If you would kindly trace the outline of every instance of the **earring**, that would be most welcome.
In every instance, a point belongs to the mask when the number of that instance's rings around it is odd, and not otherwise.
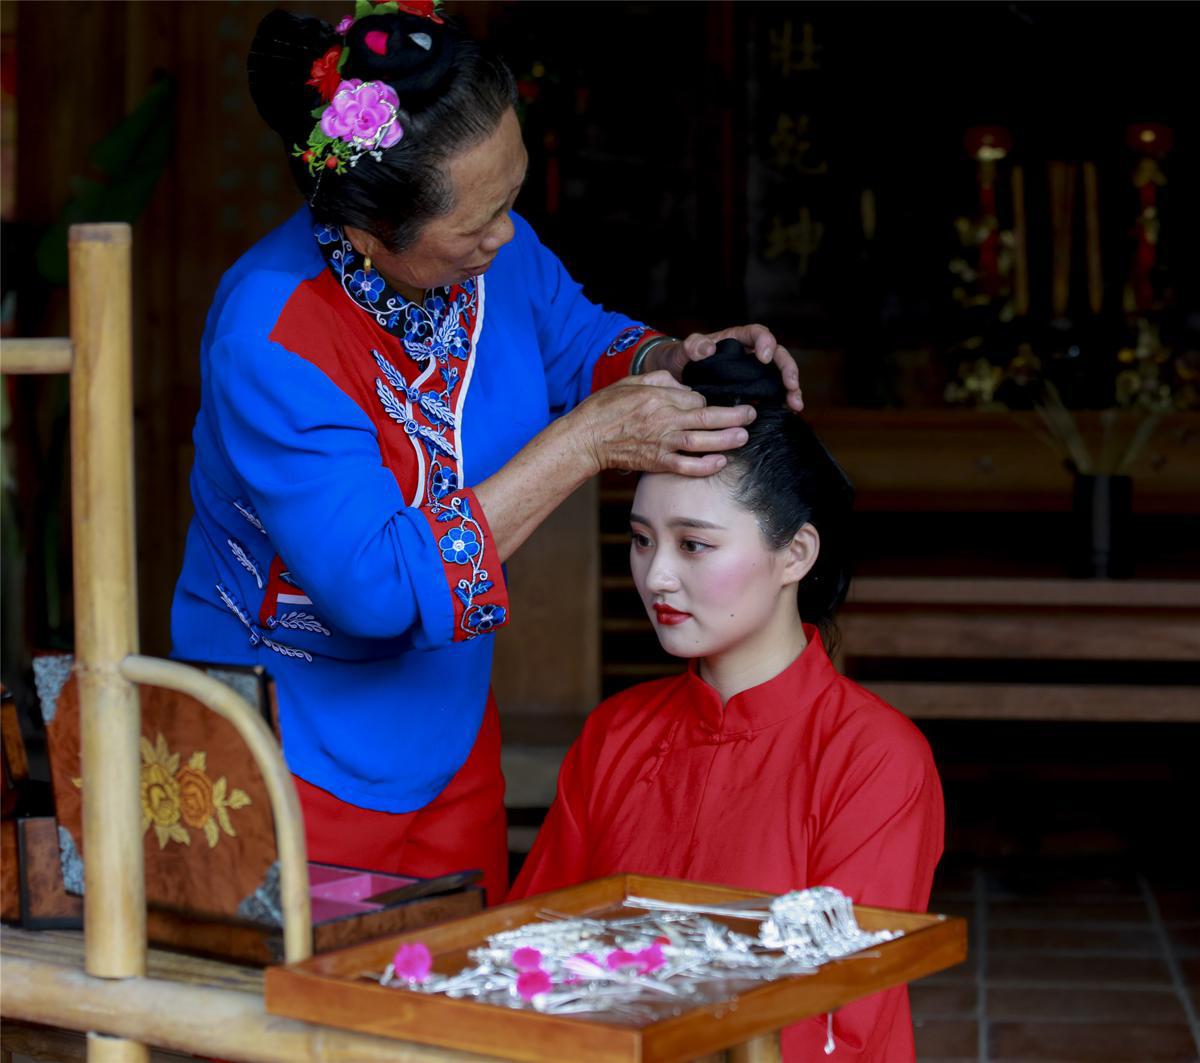
[[[365,273],[370,273],[372,269],[372,261],[370,255],[365,255],[364,258],[363,268]]]

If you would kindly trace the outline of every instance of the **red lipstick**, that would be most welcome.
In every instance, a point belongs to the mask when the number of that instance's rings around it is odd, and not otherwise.
[[[659,623],[668,626],[677,625],[691,618],[691,614],[680,611],[664,603],[655,603],[653,607]]]

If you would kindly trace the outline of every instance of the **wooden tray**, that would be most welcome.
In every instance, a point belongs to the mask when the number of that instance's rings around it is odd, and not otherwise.
[[[367,975],[381,972],[401,943],[421,941],[433,952],[435,972],[451,974],[469,965],[465,952],[492,934],[537,920],[540,910],[577,915],[630,915],[632,909],[619,909],[626,896],[638,896],[691,903],[721,903],[768,894],[711,885],[635,875],[618,875],[496,907],[474,916],[336,951],[290,966],[269,968],[265,980],[265,1008],[271,1013],[371,1033],[535,1063],[666,1063],[690,1059],[740,1043],[804,1018],[825,1013],[851,1001],[955,965],[966,958],[966,922],[962,918],[855,907],[862,928],[905,930],[905,935],[860,955],[829,963],[812,975],[787,977],[759,985],[720,1003],[700,1005],[679,1015],[643,1024],[616,1024],[580,1016],[549,1015],[381,986]],[[754,924],[724,920],[744,933]]]

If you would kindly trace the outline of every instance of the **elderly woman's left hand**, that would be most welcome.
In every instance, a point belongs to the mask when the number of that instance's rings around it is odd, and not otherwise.
[[[694,333],[679,341],[656,345],[648,354],[642,373],[665,368],[676,380],[681,379],[683,369],[688,361],[701,360],[715,353],[717,342],[730,338],[738,340],[764,364],[773,362],[778,366],[785,386],[788,390],[788,405],[799,413],[804,406],[800,385],[798,366],[786,348],[778,344],[770,330],[763,325],[751,324],[730,328],[708,334]]]

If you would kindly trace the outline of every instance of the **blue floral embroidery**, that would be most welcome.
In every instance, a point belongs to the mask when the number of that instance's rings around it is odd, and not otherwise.
[[[458,488],[458,479],[456,471],[447,468],[439,462],[435,461],[432,466],[430,474],[430,491],[432,500],[440,500]]]
[[[243,545],[231,537],[227,539],[227,544],[239,564],[252,575],[256,582],[258,589],[262,589],[264,585],[262,577],[257,566]]]
[[[371,353],[391,388],[380,377],[375,380],[377,396],[389,418],[402,426],[407,434],[419,438],[424,444],[431,458],[441,455],[452,458],[457,457],[454,446],[445,434],[447,429],[453,430],[456,426],[456,417],[448,404],[449,389],[441,393],[425,392],[407,382],[394,366],[377,350],[372,349]],[[414,416],[413,402],[419,408],[433,425],[421,424]]]
[[[479,634],[486,633],[503,624],[506,618],[506,611],[504,607],[492,604],[484,604],[470,609],[464,617],[464,624],[471,630]]]
[[[477,304],[477,280],[472,278],[456,286],[447,286],[427,292],[423,305],[410,302],[389,287],[378,272],[353,268],[360,258],[341,229],[335,226],[316,225],[313,230],[319,249],[350,299],[373,318],[378,325],[401,340],[407,354],[422,368],[433,358],[444,366],[450,358],[466,360],[470,354],[470,334],[464,323]],[[450,298],[451,290],[456,291],[455,298]]]
[[[453,591],[465,610],[459,626],[471,639],[504,623],[506,612],[502,607],[489,604],[476,607],[475,600],[495,586],[487,570],[482,565],[484,533],[482,527],[472,514],[468,499],[458,494],[446,501],[434,500],[428,506],[439,524],[460,521],[437,542],[446,563],[471,564],[471,577],[458,579]]]
[[[266,624],[270,628],[281,627],[289,629],[321,634],[328,637],[332,633],[316,617],[309,613],[297,611],[292,611],[278,617],[269,617]]]
[[[604,352],[604,357],[612,357],[628,349],[638,343],[648,330],[648,326],[642,325],[628,327],[619,334]]]
[[[298,648],[282,644],[259,634],[249,616],[221,583],[216,583],[216,589],[222,601],[247,629],[250,646],[256,647],[260,644],[283,656],[305,660],[310,663],[313,661],[311,654]]]
[[[466,564],[482,550],[480,543],[474,531],[464,525],[460,526],[443,536],[438,543],[444,561],[457,564]]]
[[[349,282],[349,287],[352,292],[371,303],[377,303],[386,284],[378,272],[373,269],[369,271],[359,269],[354,272]]]
[[[235,499],[232,504],[246,520],[261,533],[266,535],[266,529],[251,503],[239,499]]]

